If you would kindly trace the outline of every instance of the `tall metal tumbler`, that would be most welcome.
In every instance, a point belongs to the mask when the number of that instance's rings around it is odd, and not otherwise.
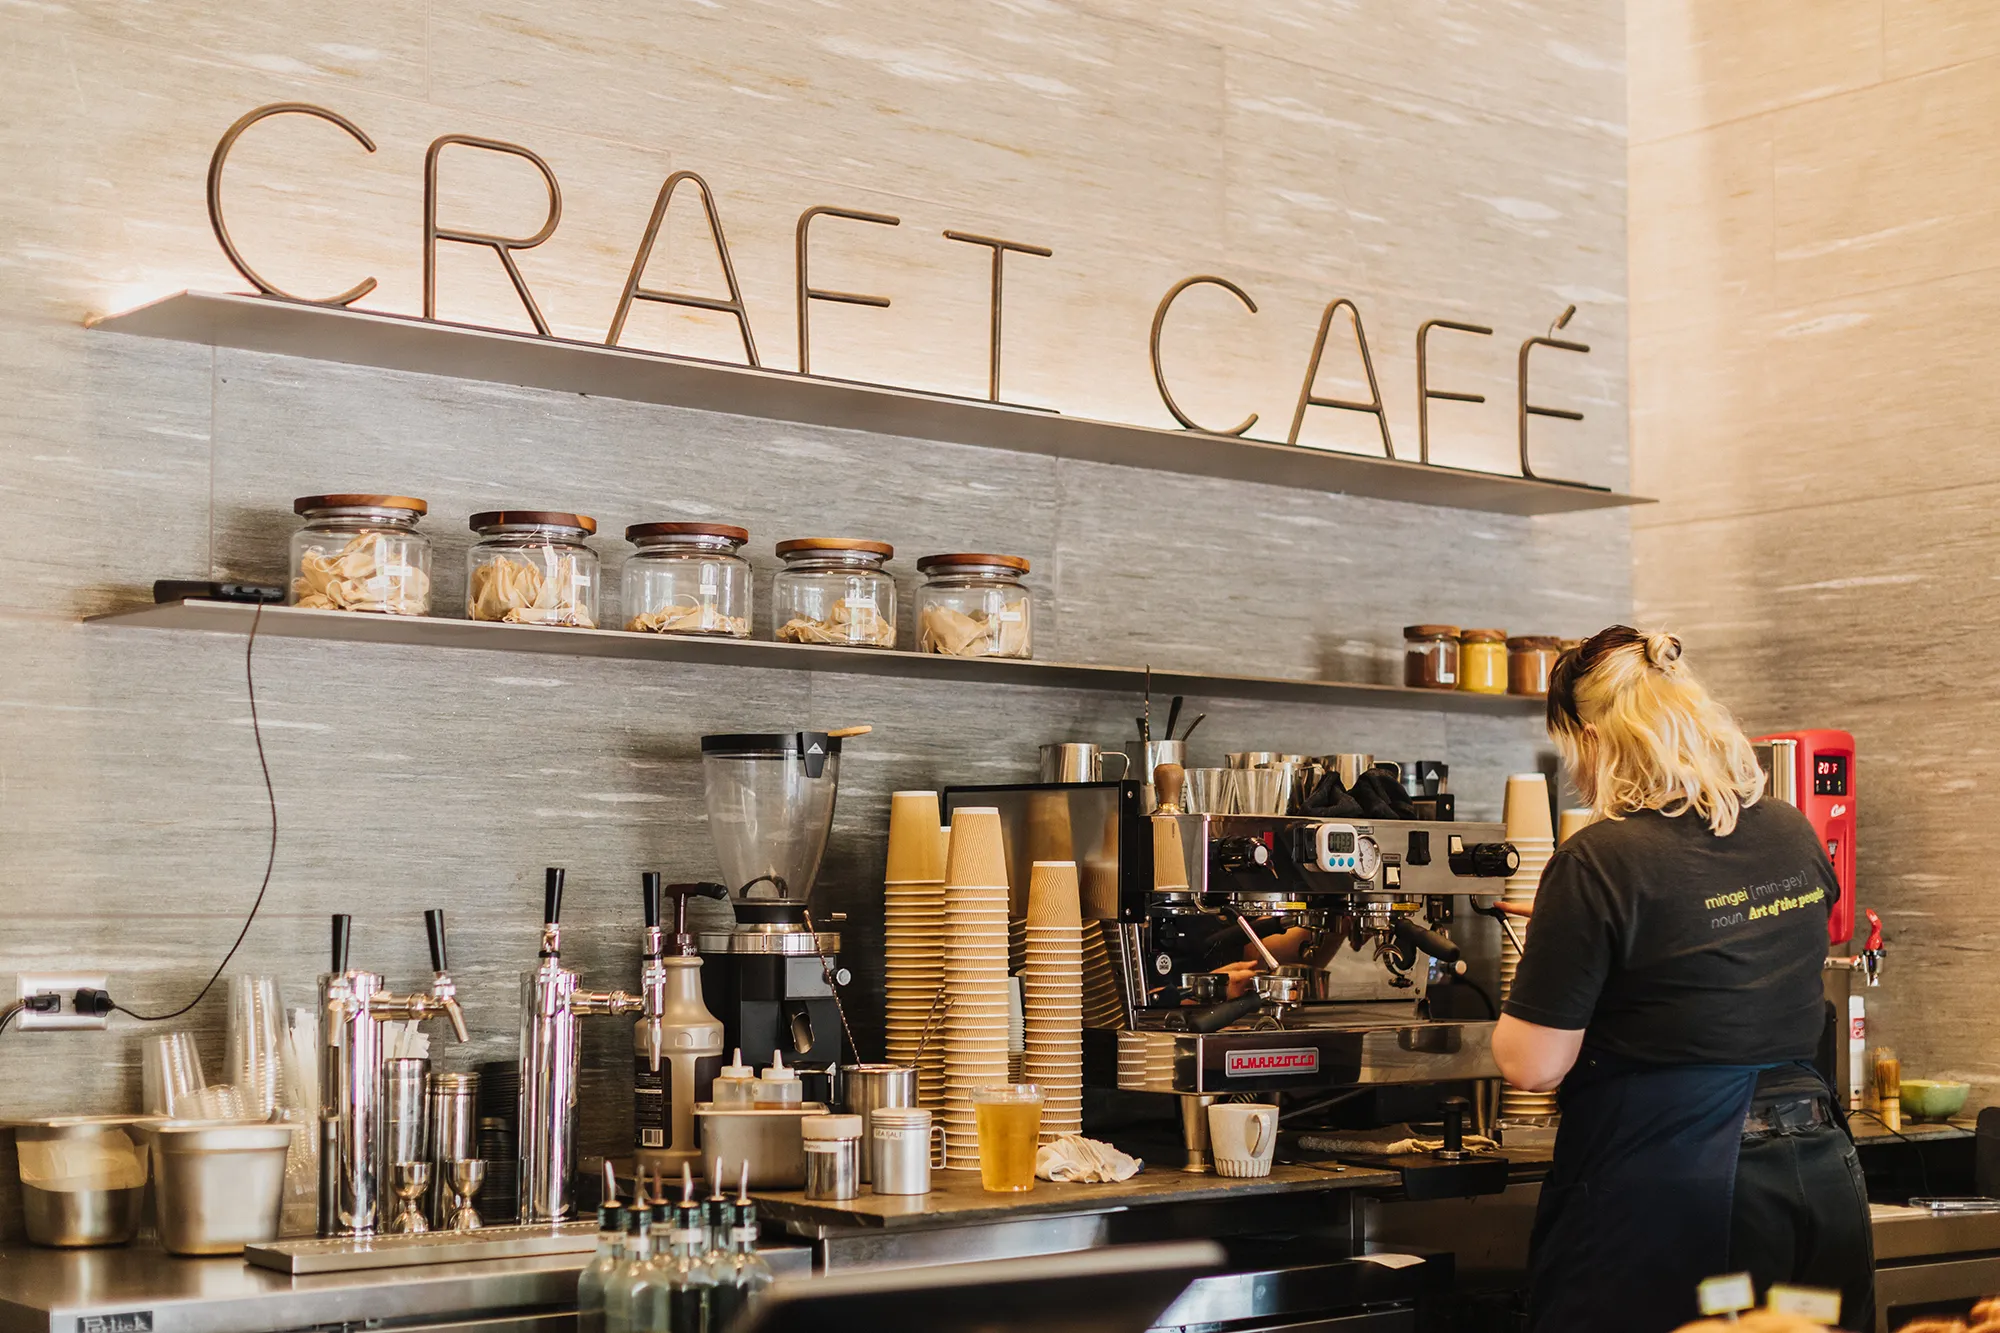
[[[434,1229],[447,1229],[451,1225],[456,1205],[451,1186],[452,1162],[478,1157],[477,1132],[478,1073],[432,1073],[428,1082],[428,1160],[431,1165],[431,1185],[428,1206],[429,1220]]]
[[[872,1114],[879,1108],[915,1106],[917,1102],[915,1068],[890,1064],[864,1064],[848,1065],[844,1071],[846,1083],[845,1103],[847,1112],[862,1117],[860,1164],[861,1180],[865,1183],[873,1180]]]
[[[429,1162],[426,1128],[426,1097],[429,1063],[425,1058],[406,1057],[384,1060],[382,1064],[382,1086],[378,1122],[380,1126],[378,1180],[390,1180],[396,1162]]]

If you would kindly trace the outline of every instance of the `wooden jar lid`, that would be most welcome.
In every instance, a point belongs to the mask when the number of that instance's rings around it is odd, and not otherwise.
[[[1437,624],[1419,624],[1404,627],[1403,634],[1406,639],[1456,638],[1461,634],[1458,626]]]
[[[878,555],[885,559],[893,557],[894,547],[889,543],[866,539],[850,538],[804,538],[781,541],[775,547],[776,554],[782,558],[793,554],[820,551],[849,551]]]
[[[302,516],[312,511],[342,508],[384,508],[408,510],[420,515],[427,513],[427,502],[421,499],[408,496],[338,493],[297,498],[294,503],[294,513]]]
[[[587,535],[596,533],[597,521],[590,516],[573,513],[554,511],[515,510],[511,511],[488,511],[472,515],[468,526],[475,531],[505,526],[541,526],[579,529]]]
[[[1026,558],[1009,555],[986,553],[948,553],[925,556],[919,559],[917,565],[919,572],[927,573],[936,569],[947,569],[955,567],[996,567],[1010,569],[1022,574],[1030,572],[1030,563]]]
[[[626,541],[631,542],[654,538],[675,537],[716,537],[739,544],[747,543],[750,535],[747,529],[733,525],[701,522],[655,522],[628,526],[624,535]]]

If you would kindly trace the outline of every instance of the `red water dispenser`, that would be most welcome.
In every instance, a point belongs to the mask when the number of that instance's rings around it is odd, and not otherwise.
[[[1825,846],[1840,887],[1840,898],[1830,915],[1829,942],[1839,947],[1851,939],[1855,923],[1856,859],[1855,742],[1851,734],[1841,730],[1804,730],[1761,737],[1755,742],[1769,775],[1770,794],[1798,807],[1811,822]]]

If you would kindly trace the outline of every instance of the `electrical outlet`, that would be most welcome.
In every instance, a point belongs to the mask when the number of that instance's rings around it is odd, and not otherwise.
[[[15,1018],[12,1026],[23,1031],[44,1030],[105,1030],[108,1026],[108,1015],[78,1015],[74,1009],[74,993],[80,988],[108,989],[108,977],[103,974],[22,974],[17,981],[16,996],[24,1000],[39,994],[53,993],[60,997],[60,1009],[44,1012],[36,1012],[24,1008]]]

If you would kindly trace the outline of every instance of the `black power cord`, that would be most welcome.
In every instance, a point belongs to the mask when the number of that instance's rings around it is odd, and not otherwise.
[[[244,669],[254,738],[270,811],[270,835],[267,863],[257,895],[236,939],[217,967],[197,994],[181,1008],[162,1014],[143,1014],[103,997],[102,1002],[142,1022],[157,1022],[175,1019],[189,1012],[205,998],[239,950],[262,906],[273,875],[278,844],[279,824],[275,793],[261,732],[254,678],[254,648],[261,619],[262,603],[257,603],[245,648]],[[0,1030],[4,1030],[5,1019],[0,1019]]]

